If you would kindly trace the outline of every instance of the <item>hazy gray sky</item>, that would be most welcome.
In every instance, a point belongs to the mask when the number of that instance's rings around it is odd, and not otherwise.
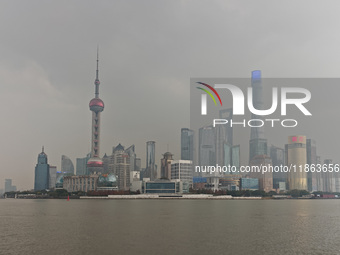
[[[90,150],[90,136],[91,114],[87,105],[94,94],[96,46],[100,45],[100,95],[106,105],[102,116],[101,153],[111,153],[111,147],[120,143],[126,146],[134,144],[144,167],[146,140],[156,140],[156,161],[158,165],[162,154],[167,151],[167,143],[176,160],[180,158],[180,128],[189,126],[189,91],[190,77],[249,77],[251,70],[261,69],[264,77],[339,77],[340,56],[339,13],[340,4],[336,1],[193,1],[79,1],[0,1],[0,8],[0,79],[2,107],[0,132],[2,141],[1,154],[0,187],[3,187],[4,178],[12,178],[19,189],[29,189],[33,187],[35,165],[43,144],[50,164],[60,166],[61,155],[66,154],[75,162],[76,157],[84,157]]]

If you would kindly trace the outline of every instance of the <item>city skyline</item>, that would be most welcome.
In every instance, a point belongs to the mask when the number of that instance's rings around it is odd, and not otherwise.
[[[157,159],[155,157],[155,141],[147,141],[146,143],[147,145],[146,156],[148,160],[146,161],[146,165],[145,165],[147,168],[145,169],[149,169],[148,168],[148,161],[150,165],[151,160],[153,163],[153,164],[155,163]],[[61,168],[58,172],[61,170],[64,172],[68,172],[72,174],[74,173],[74,168],[73,163],[71,159],[64,155],[62,155],[61,159]],[[92,99],[90,103],[90,109],[94,110],[93,109],[93,105],[91,105],[92,101],[95,100],[99,99],[102,102],[98,97],[99,93],[98,87],[99,83],[98,70],[98,55],[97,58],[97,65],[96,78],[95,83],[96,87],[95,92],[96,90],[96,98]],[[134,155],[133,158],[137,157],[136,156],[135,152],[135,145],[131,145],[128,149],[129,151],[131,148],[131,153],[132,151]],[[153,176],[155,177],[151,177],[152,180],[154,180],[157,178],[154,176],[158,175],[160,173],[158,173],[160,169],[158,169],[157,168],[157,165],[155,165],[157,170],[154,175]],[[224,110],[220,110],[219,112],[220,118],[221,116],[221,112],[227,111],[231,111],[232,113],[232,109],[222,109]],[[306,181],[305,185],[306,187],[300,189],[306,189],[307,191],[307,176],[306,174],[305,183]],[[210,162],[212,160],[209,160],[209,161],[210,163],[207,165],[214,165],[216,162],[218,165],[217,161],[214,163],[215,162]],[[187,128],[182,128],[181,131],[182,136],[183,134],[183,130],[191,130]],[[44,152],[44,147],[43,145],[42,152],[42,153],[38,155],[45,155]],[[212,126],[208,126],[210,127],[203,127],[199,130],[207,128],[212,128]],[[271,155],[270,150],[267,150],[268,155]],[[308,157],[306,153],[308,152],[306,151],[305,150],[304,156],[307,157]],[[291,141],[292,137],[290,136],[289,135],[288,140]],[[198,141],[198,144],[201,144],[200,139],[202,138],[200,137]],[[100,168],[100,171],[99,170],[96,172],[100,172],[104,169]],[[34,189],[37,190],[36,185],[36,181],[35,184]],[[180,143],[181,148],[182,150],[182,140]],[[94,123],[95,118],[94,120],[93,118],[92,123],[96,124],[97,123]],[[101,162],[102,160],[100,156],[100,158],[97,156],[98,157]],[[300,163],[303,165],[306,163],[307,163],[307,161],[304,163]],[[97,132],[99,130],[93,130],[92,132],[96,131]],[[251,137],[252,137],[250,134],[250,141],[252,140]],[[328,160],[330,159],[325,159],[325,163]],[[306,138],[304,135],[304,139],[306,140]],[[97,140],[93,140],[93,137],[92,142]],[[92,151],[93,149],[93,148],[97,148],[93,146]],[[213,146],[214,148],[212,149],[217,149]],[[238,150],[239,152],[237,153],[240,153],[240,150]],[[310,138],[307,140],[311,140]],[[150,171],[150,170],[148,171],[152,172],[154,171]],[[193,142],[196,143],[197,141]],[[56,168],[55,166],[52,167]],[[192,129],[191,131],[193,132]],[[105,155],[106,157],[106,152]],[[39,164],[39,159],[38,162]],[[289,164],[289,159],[288,162]],[[149,174],[152,175],[151,173]],[[292,181],[287,181],[290,182]],[[102,107],[101,105],[100,107]],[[261,106],[260,108],[262,108]],[[281,138],[283,138],[282,136]],[[96,143],[98,143],[97,141]],[[115,148],[114,146],[113,148]],[[331,161],[333,161],[332,159]],[[202,164],[201,162],[200,164]],[[133,165],[135,165],[134,163]],[[219,165],[221,165],[220,163]],[[88,169],[87,171],[89,171]],[[310,178],[309,176],[308,178]],[[232,140],[232,137],[231,138]],[[296,137],[295,138],[296,140]],[[287,151],[287,148],[286,149]],[[37,170],[36,171],[37,173]],[[273,179],[272,180],[273,182]]]
[[[3,87],[2,99],[5,105],[17,104],[11,111],[4,110],[2,117],[9,120],[0,129],[7,146],[0,151],[9,162],[14,162],[17,156],[21,159],[18,164],[4,165],[0,172],[0,179],[13,179],[19,190],[33,187],[33,174],[37,154],[43,144],[49,155],[49,163],[60,169],[60,157],[65,154],[75,163],[77,158],[85,157],[90,150],[89,138],[91,131],[89,124],[91,120],[87,107],[92,94],[93,71],[95,67],[95,49],[99,43],[101,51],[101,63],[102,97],[106,107],[103,116],[102,143],[101,156],[110,152],[114,144],[135,144],[137,154],[145,167],[145,142],[157,141],[156,164],[167,150],[167,144],[175,159],[180,159],[180,129],[189,126],[189,77],[249,77],[250,70],[261,69],[264,77],[339,77],[337,51],[339,39],[335,34],[333,40],[324,41],[336,28],[336,23],[331,22],[337,9],[320,10],[321,2],[309,7],[308,17],[318,15],[328,27],[320,25],[320,21],[310,18],[307,26],[300,18],[300,12],[291,9],[289,21],[279,15],[262,10],[261,4],[250,2],[226,2],[200,3],[198,7],[190,2],[170,2],[163,4],[148,1],[144,3],[134,2],[134,6],[124,2],[92,4],[89,0],[85,6],[70,2],[66,6],[60,2],[33,4],[21,1],[4,4],[6,8],[1,8],[1,26],[3,33],[0,83]],[[315,136],[321,156],[336,159],[336,153],[329,153],[327,146],[328,139],[322,140]],[[289,5],[285,3],[266,3],[281,14],[289,9]],[[267,37],[274,29],[272,24],[286,28],[274,37]],[[202,20],[199,15],[208,12],[215,13],[213,20]],[[240,20],[239,25],[245,30],[242,34],[234,26],[235,14]],[[154,11],[147,19],[142,12],[152,4]],[[228,8],[228,15],[218,10]],[[169,121],[162,121],[165,111]],[[311,30],[320,36],[310,37]],[[299,43],[293,43],[290,38],[296,38]],[[323,48],[318,47],[323,43],[328,46]],[[122,14],[129,10],[129,17]],[[48,19],[45,13],[53,13]],[[269,43],[273,50],[268,52]],[[96,15],[96,20],[91,19],[92,15]],[[293,3],[302,7],[303,3]],[[7,137],[15,138],[15,143]],[[61,11],[64,18],[60,20]],[[221,32],[227,30],[228,34]],[[251,23],[256,19],[256,24]]]

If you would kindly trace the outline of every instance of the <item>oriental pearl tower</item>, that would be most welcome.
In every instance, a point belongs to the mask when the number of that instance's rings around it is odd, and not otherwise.
[[[89,102],[89,107],[92,112],[92,136],[91,153],[91,157],[87,163],[88,173],[92,174],[94,173],[98,173],[103,171],[103,162],[99,156],[100,150],[100,117],[101,113],[104,109],[104,103],[99,97],[99,87],[100,83],[99,79],[98,58],[98,49],[97,52],[97,61],[96,78],[94,83],[95,85],[95,97]]]

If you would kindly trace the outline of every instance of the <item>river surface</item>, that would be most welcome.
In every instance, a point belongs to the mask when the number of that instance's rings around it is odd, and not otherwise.
[[[72,200],[46,200],[0,199],[0,254],[73,254],[116,254],[120,255],[137,254],[161,255],[186,254],[250,254],[254,255],[273,254],[340,254],[340,200],[262,200],[258,201],[214,200]]]

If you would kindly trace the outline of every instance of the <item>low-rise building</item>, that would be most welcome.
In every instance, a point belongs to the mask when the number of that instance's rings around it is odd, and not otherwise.
[[[259,190],[259,179],[255,178],[240,178],[240,190]]]
[[[68,190],[66,191],[71,192],[84,191],[82,192],[95,191],[97,188],[97,183],[99,175],[97,174],[93,174],[91,175],[68,176],[64,176],[63,179],[63,189]]]
[[[183,193],[183,182],[180,180],[156,180],[154,181],[147,181],[143,182],[143,193],[166,193],[170,194]]]

